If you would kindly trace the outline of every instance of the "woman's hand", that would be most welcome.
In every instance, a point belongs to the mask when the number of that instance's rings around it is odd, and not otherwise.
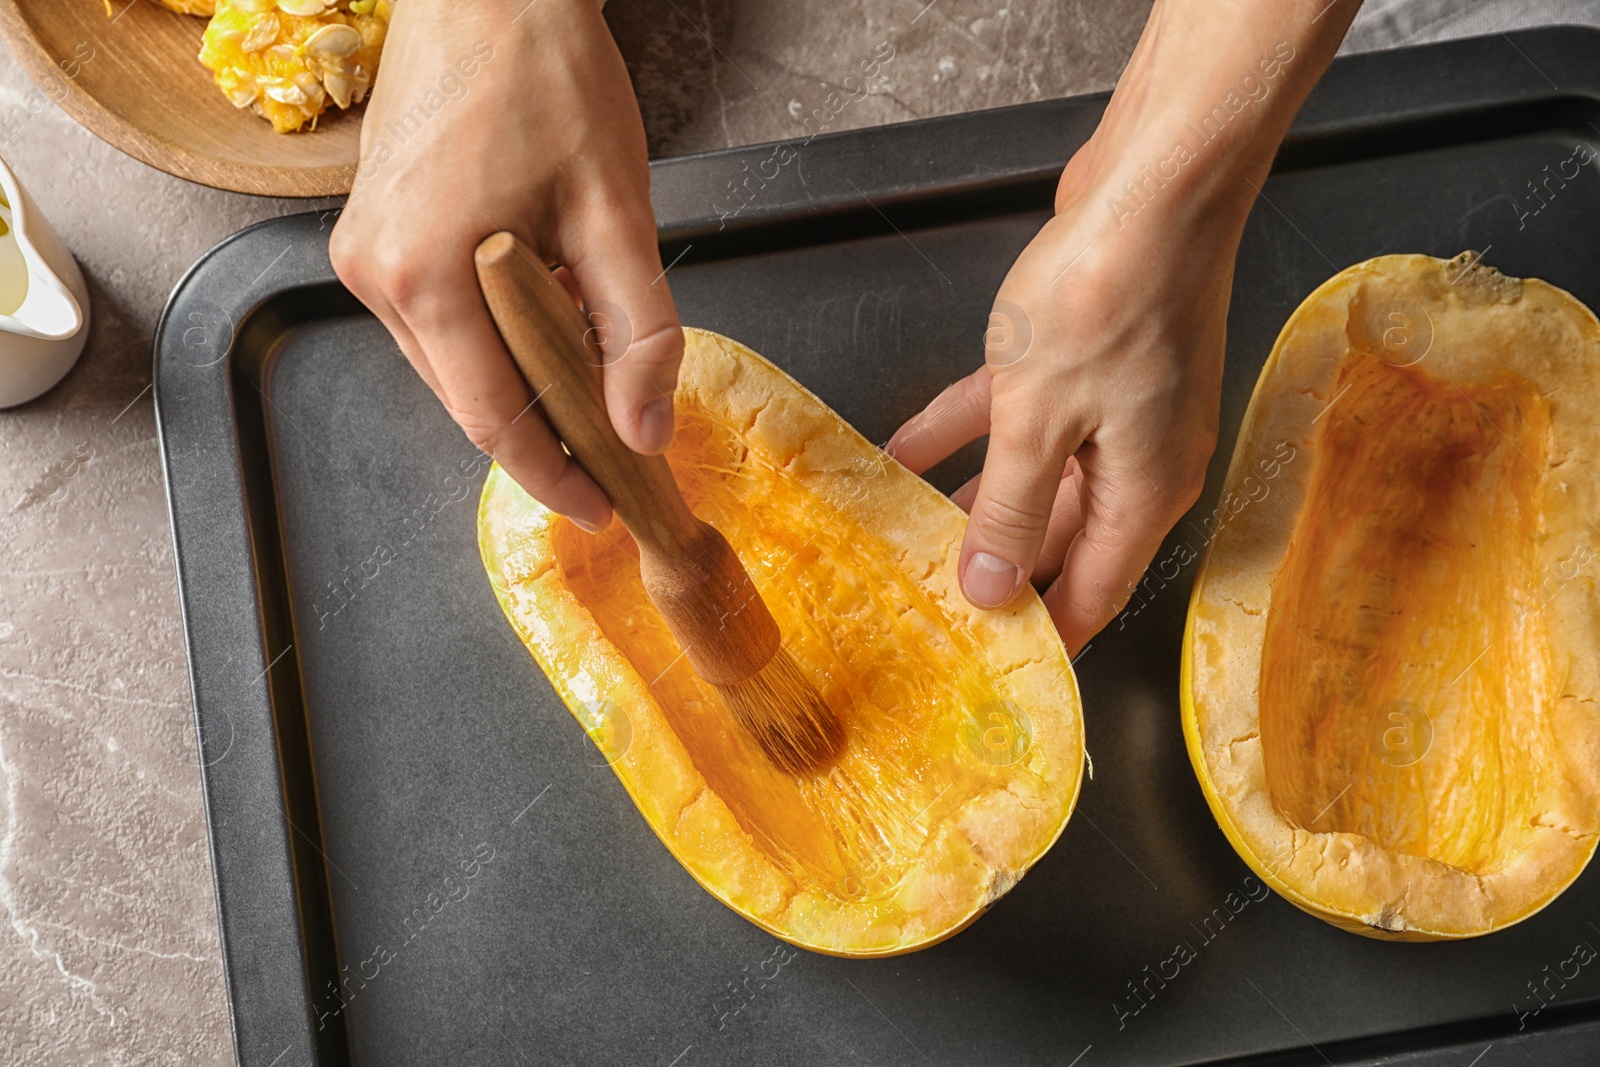
[[[1028,578],[1048,586],[1043,598],[1067,647],[1076,652],[1123,607],[1167,530],[1197,499],[1215,442],[1226,315],[1242,213],[1237,206],[1208,210],[1183,199],[1164,205],[1157,199],[1118,226],[1099,183],[1081,180],[1082,166],[1065,173],[1055,215],[1022,253],[1000,287],[986,340],[985,366],[950,387],[894,435],[888,451],[919,474],[980,435],[990,435],[984,471],[954,495],[971,514],[959,565],[963,589],[974,605],[996,608],[1010,602]]]
[[[640,452],[660,452],[672,441],[674,392],[683,339],[657,251],[643,126],[627,73],[595,0],[476,0],[472,5],[414,0],[398,5],[362,130],[362,162],[351,197],[332,236],[330,253],[339,278],[384,322],[411,363],[475,445],[495,458],[531,495],[586,526],[599,529],[610,520],[611,506],[601,491],[562,449],[505,349],[479,290],[472,256],[479,241],[497,230],[511,230],[546,260],[566,267],[559,277],[587,307],[603,351],[606,404],[621,440]]]
[[[971,514],[958,566],[965,596],[981,608],[1009,604],[1027,579],[1049,584],[1043,598],[1067,647],[1075,653],[1125,605],[1164,535],[1197,498],[1216,438],[1226,319],[1236,251],[1245,221],[1289,122],[1336,50],[1360,0],[1235,0],[1227,5],[1158,0],[1099,127],[1062,174],[1053,217],[1022,253],[999,289],[986,339],[985,366],[946,390],[891,438],[889,452],[920,473],[979,436],[990,435],[984,471],[954,495]]]

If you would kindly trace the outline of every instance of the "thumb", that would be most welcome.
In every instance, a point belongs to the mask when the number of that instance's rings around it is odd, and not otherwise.
[[[586,247],[603,249],[568,265],[583,295],[591,329],[603,353],[605,403],[617,433],[628,446],[641,453],[661,453],[671,444],[674,428],[673,398],[683,349],[681,325],[662,269],[653,223],[648,212],[617,227],[613,218],[602,240],[584,243]]]
[[[992,402],[992,425],[988,450],[964,539],[959,567],[962,589],[968,600],[980,608],[998,608],[1010,603],[1032,572],[1044,541],[1067,458],[1081,443],[1088,429],[1077,423],[1050,425],[1050,413],[1041,406],[1016,404],[1014,398],[998,394]]]

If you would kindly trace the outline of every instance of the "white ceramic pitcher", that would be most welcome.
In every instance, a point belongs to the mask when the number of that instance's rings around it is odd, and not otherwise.
[[[51,229],[10,169],[0,160],[0,258],[0,408],[10,407],[36,398],[61,380],[80,355],[88,335],[88,295],[84,280],[74,258]]]

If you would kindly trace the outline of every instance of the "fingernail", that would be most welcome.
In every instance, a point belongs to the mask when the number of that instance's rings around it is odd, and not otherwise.
[[[569,520],[575,525],[586,532],[591,534],[595,534],[599,533],[603,526],[574,516],[568,516]]]
[[[642,443],[647,450],[656,452],[663,451],[671,445],[674,434],[673,402],[668,398],[662,398],[650,402],[642,408],[639,419],[639,431]]]
[[[986,608],[997,608],[1003,606],[1013,598],[1020,580],[1020,567],[985,552],[976,552],[969,559],[962,583],[965,594],[976,605]]]

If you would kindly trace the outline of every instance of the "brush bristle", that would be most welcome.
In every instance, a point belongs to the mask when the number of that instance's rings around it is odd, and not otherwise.
[[[795,775],[807,775],[823,769],[834,761],[845,744],[845,731],[841,722],[781,645],[764,668],[740,684],[717,687],[734,719],[753,736],[770,760],[780,768]]]

